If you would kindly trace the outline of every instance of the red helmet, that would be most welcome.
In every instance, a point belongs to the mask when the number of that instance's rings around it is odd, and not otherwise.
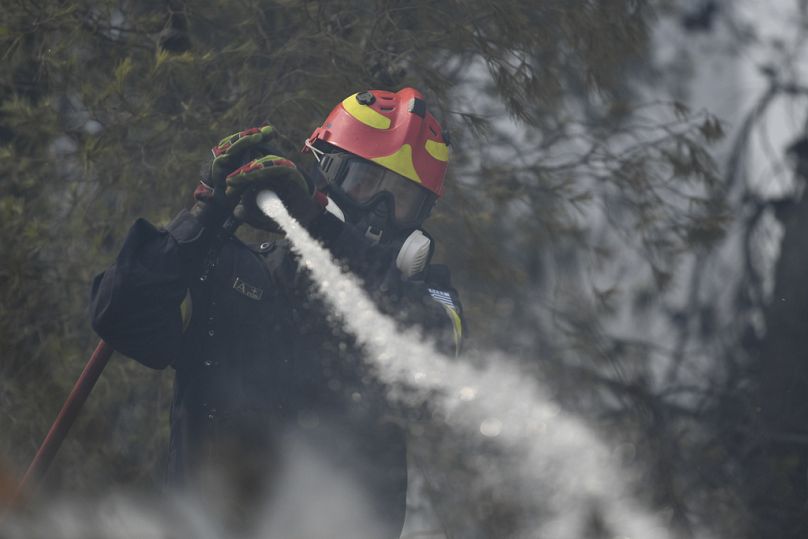
[[[371,90],[349,96],[334,108],[321,126],[316,129],[306,142],[316,147],[316,142],[321,141],[375,163],[420,185],[439,197],[443,194],[448,158],[447,142],[437,121],[427,110],[423,95],[415,89],[407,87],[395,93],[381,90]]]

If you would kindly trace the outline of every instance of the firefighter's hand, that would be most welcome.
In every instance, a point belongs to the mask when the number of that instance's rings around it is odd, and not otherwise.
[[[254,200],[257,193],[264,190],[270,190],[276,193],[290,215],[304,226],[309,225],[313,220],[324,212],[324,206],[314,198],[314,188],[289,160],[273,155],[266,155],[241,167],[226,177],[226,196],[240,198],[242,203],[237,209],[237,217],[255,227],[276,231],[277,225],[262,213]]]
[[[194,194],[196,199],[213,203],[230,213],[239,201],[240,196],[228,196],[226,192],[226,179],[228,175],[248,161],[260,156],[272,153],[270,142],[274,137],[274,128],[268,124],[260,127],[252,128],[227,136],[211,149],[212,159],[203,167],[201,182]]]

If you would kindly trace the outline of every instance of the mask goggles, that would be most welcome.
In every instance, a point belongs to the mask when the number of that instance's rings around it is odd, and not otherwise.
[[[419,225],[428,215],[436,198],[434,194],[411,180],[392,171],[349,153],[330,153],[319,156],[320,167],[331,188],[362,210],[375,206],[384,197],[392,202],[392,212],[393,222],[400,228],[414,227]]]

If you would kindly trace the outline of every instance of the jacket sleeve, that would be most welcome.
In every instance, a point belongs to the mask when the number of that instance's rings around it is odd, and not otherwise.
[[[138,219],[131,228],[114,264],[94,278],[91,289],[90,312],[93,329],[115,349],[149,367],[160,369],[170,364],[179,355],[183,329],[181,305],[187,293],[191,279],[198,275],[216,230],[212,225],[206,226],[207,220],[204,212],[197,211],[201,206],[197,206],[190,211],[183,210],[164,230],[158,229],[144,219]]]
[[[425,335],[434,339],[440,351],[445,354],[457,356],[461,352],[464,335],[466,331],[462,307],[458,293],[451,284],[448,267],[441,265],[431,265],[419,279],[400,281],[399,286],[385,294],[383,301],[388,304],[386,308],[397,311],[399,318],[407,325],[416,325],[422,328]]]

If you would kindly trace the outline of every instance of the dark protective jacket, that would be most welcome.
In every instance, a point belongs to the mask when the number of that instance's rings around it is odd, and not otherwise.
[[[285,239],[249,246],[185,210],[163,231],[140,219],[132,227],[114,264],[93,281],[91,309],[93,328],[117,351],[155,369],[171,366],[176,370],[169,461],[169,480],[174,483],[188,482],[205,466],[237,468],[233,476],[272,475],[281,438],[293,428],[330,450],[334,465],[349,472],[366,491],[377,515],[394,530],[403,523],[406,489],[406,453],[400,415],[384,401],[384,387],[367,375],[360,352],[351,336],[344,334],[312,289],[307,272],[301,271]],[[383,311],[406,323],[420,323],[441,342],[459,346],[461,308],[446,267],[433,265],[415,279],[403,280],[394,263],[399,245],[373,246],[356,228],[325,213],[309,230],[357,275]]]

